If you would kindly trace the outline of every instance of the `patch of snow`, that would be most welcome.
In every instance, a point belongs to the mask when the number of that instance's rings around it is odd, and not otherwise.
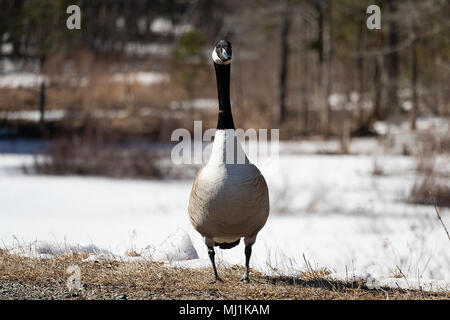
[[[412,110],[413,106],[411,101],[407,100],[402,103],[402,108],[404,111],[408,111]]]
[[[101,254],[90,255],[89,257],[82,260],[84,262],[93,262],[110,261],[118,259],[120,260],[120,257],[110,253],[99,253]]]
[[[33,156],[29,155],[2,154],[0,154],[0,176],[2,180],[5,179],[6,173],[13,171],[16,176],[21,174],[21,167],[31,165],[33,162]]]
[[[110,110],[96,109],[91,112],[91,113],[94,118],[117,119],[121,119],[125,118],[129,116],[129,114],[127,110]]]
[[[421,117],[417,119],[417,129],[423,131],[431,129],[440,130],[445,133],[448,134],[450,129],[450,122],[449,120],[445,118],[435,117]]]
[[[39,70],[40,64],[38,59],[12,59],[8,57],[2,57],[0,60],[0,72],[3,72],[5,74],[12,74],[16,73],[20,74],[22,72],[31,72],[34,74],[39,74]]]
[[[349,94],[343,93],[334,93],[330,94],[328,98],[328,102],[333,110],[349,110],[364,109],[368,109],[372,107],[370,101],[363,101],[359,102],[359,95],[357,91],[353,91]]]
[[[13,44],[11,43],[2,43],[0,49],[1,54],[6,55],[11,54],[13,50]]]
[[[125,46],[124,50],[127,55],[135,55],[140,56],[153,55],[166,57],[172,51],[172,46],[167,44],[144,44],[137,42],[128,42]]]
[[[40,111],[36,110],[26,110],[22,111],[0,111],[0,119],[13,120],[23,120],[36,122],[40,120]],[[65,110],[44,110],[44,119],[47,120],[53,121],[62,119],[65,115]]]
[[[133,261],[155,261],[171,263],[175,261],[179,262],[182,261],[198,261],[199,257],[196,250],[193,245],[189,236],[183,229],[179,228],[157,247],[148,246],[142,250],[138,256],[133,256],[112,254],[108,252],[103,252],[99,254],[91,256],[83,260],[84,262],[108,260]],[[197,265],[197,262],[193,263]]]
[[[113,80],[117,82],[125,82],[138,83],[144,85],[152,85],[162,83],[169,81],[169,75],[167,74],[155,72],[137,72],[133,73],[117,73],[113,76]]]
[[[210,99],[204,98],[202,99],[197,99],[178,101],[171,101],[169,107],[173,110],[177,110],[181,109],[188,110],[198,110],[202,111],[207,110],[215,110],[218,108],[218,104],[217,99]]]
[[[155,261],[177,261],[197,259],[199,258],[197,252],[194,247],[189,236],[185,231],[180,228],[178,228],[175,233],[171,235],[148,256]]]
[[[24,110],[20,111],[0,111],[0,119],[11,120],[21,120],[33,122],[37,122],[40,121],[40,112],[36,110]],[[91,116],[95,118],[104,119],[118,119],[125,118],[129,116],[128,110],[114,109],[96,109],[91,111]],[[55,121],[63,119],[66,115],[66,110],[44,110],[44,119],[47,121]]]
[[[173,26],[172,22],[168,19],[167,19],[161,17],[154,19],[150,27],[150,31],[154,33],[163,34],[168,34],[173,31]]]
[[[376,121],[373,125],[374,129],[376,133],[383,136],[388,134],[389,132],[389,124],[384,121]]]
[[[440,292],[446,292],[450,290],[450,284],[446,281],[442,280],[422,279],[410,279],[402,277],[387,277],[383,275],[366,272],[356,272],[351,274],[345,273],[333,273],[328,275],[327,278],[342,281],[363,281],[369,289],[379,290],[385,288],[395,288],[427,291]]]
[[[180,35],[188,31],[191,31],[193,28],[191,24],[182,24],[176,25],[174,26],[171,20],[161,17],[154,19],[150,27],[151,32],[158,34],[167,35],[171,34]]]
[[[450,122],[448,119],[436,117],[421,117],[417,118],[416,125],[418,132],[432,130],[433,135],[437,136],[442,135],[448,135],[450,131]],[[396,124],[390,123],[387,121],[376,121],[373,126],[376,132],[381,135],[385,135],[390,134],[398,136],[414,137],[414,136],[410,129],[410,121],[405,121],[398,125]]]
[[[117,29],[122,30],[125,26],[126,23],[125,18],[120,16],[120,17],[117,18],[115,22],[116,26]]]
[[[345,94],[333,93],[328,97],[328,101],[331,106],[335,109],[336,109],[347,101],[347,97]]]
[[[40,86],[43,81],[47,82],[50,80],[46,76],[39,74],[28,72],[16,72],[18,73],[2,74],[0,76],[0,88],[30,88]]]
[[[80,245],[68,243],[62,243],[55,241],[37,241],[37,240],[30,243],[15,243],[13,247],[9,250],[8,250],[10,254],[16,254],[22,256],[34,258],[51,258],[57,255],[69,254],[74,253],[100,253],[105,254],[109,251],[99,248],[94,245]]]

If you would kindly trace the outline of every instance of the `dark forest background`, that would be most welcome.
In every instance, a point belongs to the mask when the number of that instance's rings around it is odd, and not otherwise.
[[[246,1],[188,0],[138,0],[130,1],[50,0],[0,0],[0,33],[2,44],[1,59],[14,67],[2,68],[2,74],[32,72],[43,76],[42,81],[33,87],[0,87],[0,111],[37,110],[41,113],[39,123],[7,118],[0,119],[0,124],[9,134],[50,139],[68,157],[74,157],[75,145],[93,145],[90,149],[98,149],[98,145],[120,142],[133,137],[155,142],[168,142],[173,129],[181,127],[193,129],[193,120],[204,120],[203,128],[214,127],[216,119],[216,86],[210,53],[217,39],[229,39],[233,45],[232,82],[232,104],[237,126],[241,128],[280,128],[281,139],[299,139],[309,136],[346,139],[356,136],[376,135],[373,124],[382,121],[391,125],[407,125],[410,130],[415,130],[418,117],[449,117],[450,50],[450,2],[443,0],[368,1],[354,0],[250,0]],[[67,30],[66,25],[66,9],[71,3],[81,7],[81,30]],[[381,30],[370,30],[366,27],[367,7],[376,3],[381,9]],[[158,75],[162,80],[149,83],[126,80],[140,73],[151,77]],[[46,116],[49,110],[64,110],[63,118],[52,119]],[[111,81],[120,73],[125,81]]]
[[[48,92],[47,106],[53,108],[74,108],[78,109],[113,108],[165,107],[170,100],[214,97],[214,85],[209,52],[217,39],[225,38],[232,41],[235,54],[233,64],[233,105],[240,115],[237,119],[242,127],[281,127],[293,135],[319,133],[325,135],[336,134],[342,118],[349,119],[352,130],[366,130],[373,121],[391,119],[397,122],[409,118],[413,128],[416,116],[424,114],[448,115],[450,52],[449,22],[450,6],[448,1],[431,0],[419,1],[352,1],[300,0],[266,1],[146,0],[124,1],[2,0],[0,4],[0,33],[3,41],[12,44],[12,49],[2,57],[37,63],[39,71],[51,78],[49,91],[57,91],[69,81],[73,84],[82,77],[89,80],[88,93],[74,86],[59,101],[56,93]],[[139,88],[120,88],[125,92],[111,92],[106,88],[106,96],[83,97],[102,90],[103,80],[112,70],[168,72],[172,83],[163,92],[139,92]],[[71,31],[64,26],[67,18],[66,8],[71,4],[79,4],[82,14],[82,29]],[[366,26],[366,8],[371,4],[379,4],[382,14],[381,30],[368,30]],[[11,101],[2,96],[1,108],[32,108],[36,103],[30,99]],[[335,93],[340,95],[335,103],[326,98]]]

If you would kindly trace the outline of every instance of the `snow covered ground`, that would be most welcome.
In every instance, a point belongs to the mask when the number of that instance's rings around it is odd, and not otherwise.
[[[51,83],[50,78],[42,74],[35,72],[16,72],[0,73],[0,88],[35,88],[41,85],[42,82]],[[157,72],[130,72],[126,73],[116,73],[112,75],[111,80],[115,82],[120,82],[137,83],[146,86],[168,82],[170,78],[168,74]],[[87,86],[89,83],[87,77],[82,77],[79,79],[73,79],[71,83],[77,86]],[[58,80],[69,80],[61,77]],[[0,63],[0,70],[2,69]]]
[[[378,156],[376,160],[386,174],[381,176],[373,176],[374,155],[337,156],[302,154],[291,151],[296,147],[291,144],[281,145],[280,169],[267,171],[266,176],[271,196],[271,214],[254,247],[251,266],[264,272],[296,274],[307,269],[305,259],[315,268],[325,267],[334,272],[333,277],[344,279],[355,277],[371,280],[376,279],[377,284],[440,290],[448,290],[450,281],[450,248],[448,240],[432,206],[419,206],[404,202],[415,180],[415,161],[412,157],[394,156]],[[206,248],[200,236],[191,226],[187,214],[187,207],[192,180],[156,181],[122,180],[102,178],[39,176],[23,174],[19,167],[33,162],[32,156],[25,154],[0,154],[0,240],[5,248],[18,247],[46,257],[50,254],[76,248],[86,252],[102,253],[104,257],[112,253],[123,258],[126,251],[142,252],[142,257],[163,260],[177,260],[170,263],[188,267],[209,266]],[[231,250],[218,250],[217,256],[223,264],[242,264],[244,260],[244,247],[243,243]],[[442,209],[441,214],[445,223],[450,226],[450,210]],[[448,160],[444,159],[440,165],[442,170],[448,170]],[[398,278],[400,269],[405,278]]]

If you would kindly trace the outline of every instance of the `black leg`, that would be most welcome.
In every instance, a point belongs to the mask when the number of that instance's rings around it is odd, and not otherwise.
[[[242,278],[241,277],[241,281],[246,282],[250,281],[249,280],[248,276],[249,268],[249,263],[252,251],[252,247],[251,245],[249,246],[245,246],[245,255],[246,259],[245,264],[245,272]]]
[[[213,247],[209,247],[208,245],[208,254],[211,261],[214,273],[214,278],[215,278],[213,282],[210,283],[214,283],[218,281],[223,282],[223,280],[222,279],[218,277],[218,275],[215,263],[215,252]]]

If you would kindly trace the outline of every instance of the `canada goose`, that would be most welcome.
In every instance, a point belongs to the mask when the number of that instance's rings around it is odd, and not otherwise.
[[[237,138],[231,110],[230,97],[230,67],[232,51],[230,42],[222,40],[217,43],[212,53],[217,82],[219,107],[218,120],[211,155],[208,163],[200,169],[194,181],[190,197],[188,210],[190,220],[193,226],[204,238],[212,265],[215,277],[213,282],[222,281],[218,276],[214,259],[215,255],[214,246],[218,246],[222,249],[229,249],[239,244],[241,238],[244,237],[245,249],[245,272],[241,281],[248,281],[249,262],[253,245],[259,232],[265,224],[269,214],[269,196],[266,181],[257,167],[249,162]]]

